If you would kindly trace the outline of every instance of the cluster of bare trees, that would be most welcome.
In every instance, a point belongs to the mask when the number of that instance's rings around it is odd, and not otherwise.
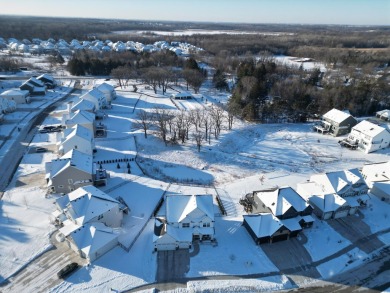
[[[189,111],[181,111],[171,110],[164,108],[155,108],[149,112],[142,110],[138,111],[136,115],[136,120],[132,127],[143,130],[145,138],[147,138],[149,132],[154,130],[167,146],[169,142],[175,144],[179,142],[183,144],[192,139],[195,143],[199,152],[204,142],[208,141],[210,145],[212,136],[216,139],[218,139],[223,128],[224,122],[228,120],[228,116],[223,108],[213,105],[209,108],[197,109]]]

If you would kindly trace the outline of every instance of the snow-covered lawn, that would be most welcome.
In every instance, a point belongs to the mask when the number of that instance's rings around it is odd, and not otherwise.
[[[307,243],[303,244],[311,256],[313,261],[321,260],[322,259],[339,251],[352,243],[349,240],[345,239],[326,223],[326,221],[322,221],[316,218],[312,228],[306,229],[305,228],[304,233],[307,238]]]
[[[230,218],[226,217],[222,218],[217,217],[215,221],[215,237],[219,245],[215,246],[208,244],[200,244],[200,252],[195,256],[191,258],[190,270],[187,274],[187,277],[209,276],[216,275],[242,275],[266,272],[274,272],[278,270],[262,250],[261,247],[257,246],[246,230],[242,225],[242,217]]]
[[[322,277],[326,279],[357,266],[362,264],[363,261],[367,258],[367,254],[357,248],[356,248],[337,258],[331,260],[321,265],[317,266],[317,269],[320,273]]]
[[[244,279],[222,280],[218,280],[212,281],[208,280],[204,281],[191,281],[187,283],[187,289],[184,291],[195,292],[238,292],[242,293],[247,292],[267,292],[281,290],[285,290],[290,289],[295,287],[286,276],[274,276],[258,279]],[[182,292],[181,290],[177,290],[177,292]]]

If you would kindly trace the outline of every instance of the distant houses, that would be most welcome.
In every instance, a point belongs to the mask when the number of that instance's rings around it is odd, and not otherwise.
[[[383,110],[376,112],[376,117],[382,120],[386,121],[390,121],[390,110],[388,109],[384,109],[386,110]]]
[[[314,126],[312,130],[325,134],[329,133],[334,136],[338,136],[342,135],[347,134],[351,131],[352,127],[357,124],[357,120],[353,116],[348,113],[341,111],[337,109],[332,109],[326,113],[322,116],[322,120],[319,124]]]
[[[214,209],[212,195],[207,194],[203,195],[167,195],[165,199],[165,217],[160,218],[156,218],[153,238],[154,248],[156,251],[161,250],[187,249],[191,247],[193,241],[209,241],[214,240],[215,230]]]

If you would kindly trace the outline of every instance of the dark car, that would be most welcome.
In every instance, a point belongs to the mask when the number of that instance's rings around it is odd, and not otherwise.
[[[36,147],[35,151],[38,153],[41,152],[45,152],[48,150],[46,148],[40,147]]]
[[[79,264],[74,262],[67,265],[63,268],[57,273],[58,278],[63,278],[69,275],[79,267]]]

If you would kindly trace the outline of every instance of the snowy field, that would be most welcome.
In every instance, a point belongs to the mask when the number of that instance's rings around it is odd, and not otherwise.
[[[228,217],[216,217],[216,232],[217,246],[202,245],[199,253],[191,259],[191,265],[186,277],[195,279],[187,284],[187,289],[194,292],[226,290],[237,292],[266,291],[287,289],[293,286],[285,276],[248,280],[220,280],[200,281],[195,278],[274,272],[278,270],[259,246],[254,245],[253,240],[241,224],[244,211],[237,201],[247,193],[264,188],[288,185],[296,189],[296,184],[307,180],[312,174],[358,167],[362,167],[364,163],[385,161],[390,159],[390,148],[368,155],[358,151],[352,151],[340,147],[337,138],[312,132],[310,124],[268,124],[258,125],[237,121],[230,132],[225,125],[219,139],[212,138],[210,144],[205,141],[199,153],[193,140],[166,146],[152,131],[146,140],[142,132],[132,127],[138,110],[152,111],[156,107],[162,107],[173,111],[209,108],[210,104],[226,101],[228,94],[213,95],[205,85],[193,101],[180,101],[179,110],[168,96],[174,92],[169,92],[164,96],[142,87],[138,93],[131,92],[131,87],[118,90],[118,98],[114,100],[112,109],[105,110],[108,117],[100,121],[108,128],[107,137],[96,139],[97,152],[94,161],[138,156],[138,162],[149,176],[145,176],[134,161],[130,161],[131,175],[127,171],[127,167],[123,162],[118,170],[116,163],[104,164],[111,176],[107,186],[101,189],[114,197],[122,196],[132,211],[124,219],[121,241],[126,244],[135,243],[129,252],[117,247],[90,265],[82,268],[57,287],[52,292],[107,292],[112,288],[119,291],[154,282],[157,268],[156,254],[152,252],[153,220],[149,220],[154,209],[164,192],[187,194],[218,193],[227,205]],[[53,228],[49,221],[49,215],[55,208],[53,204],[54,198],[45,198],[44,163],[56,157],[55,153],[26,154],[1,202],[0,213],[0,281],[5,279],[35,256],[50,246],[49,235]],[[305,247],[314,261],[320,260],[341,250],[351,243],[325,223],[316,219],[313,227],[304,231],[307,241]],[[368,255],[353,249],[349,253],[316,267],[324,278],[331,276],[361,263]],[[373,233],[390,227],[388,219],[389,206],[374,198],[362,212],[364,216],[363,221],[370,225]],[[55,145],[56,133],[36,134],[30,147]],[[67,107],[63,105],[43,122],[49,124],[58,123],[60,115]],[[41,179],[32,186],[27,184],[31,175]],[[388,233],[380,236],[381,240],[389,245],[390,237]],[[85,81],[88,87],[99,81]],[[217,205],[214,212],[219,213]]]

